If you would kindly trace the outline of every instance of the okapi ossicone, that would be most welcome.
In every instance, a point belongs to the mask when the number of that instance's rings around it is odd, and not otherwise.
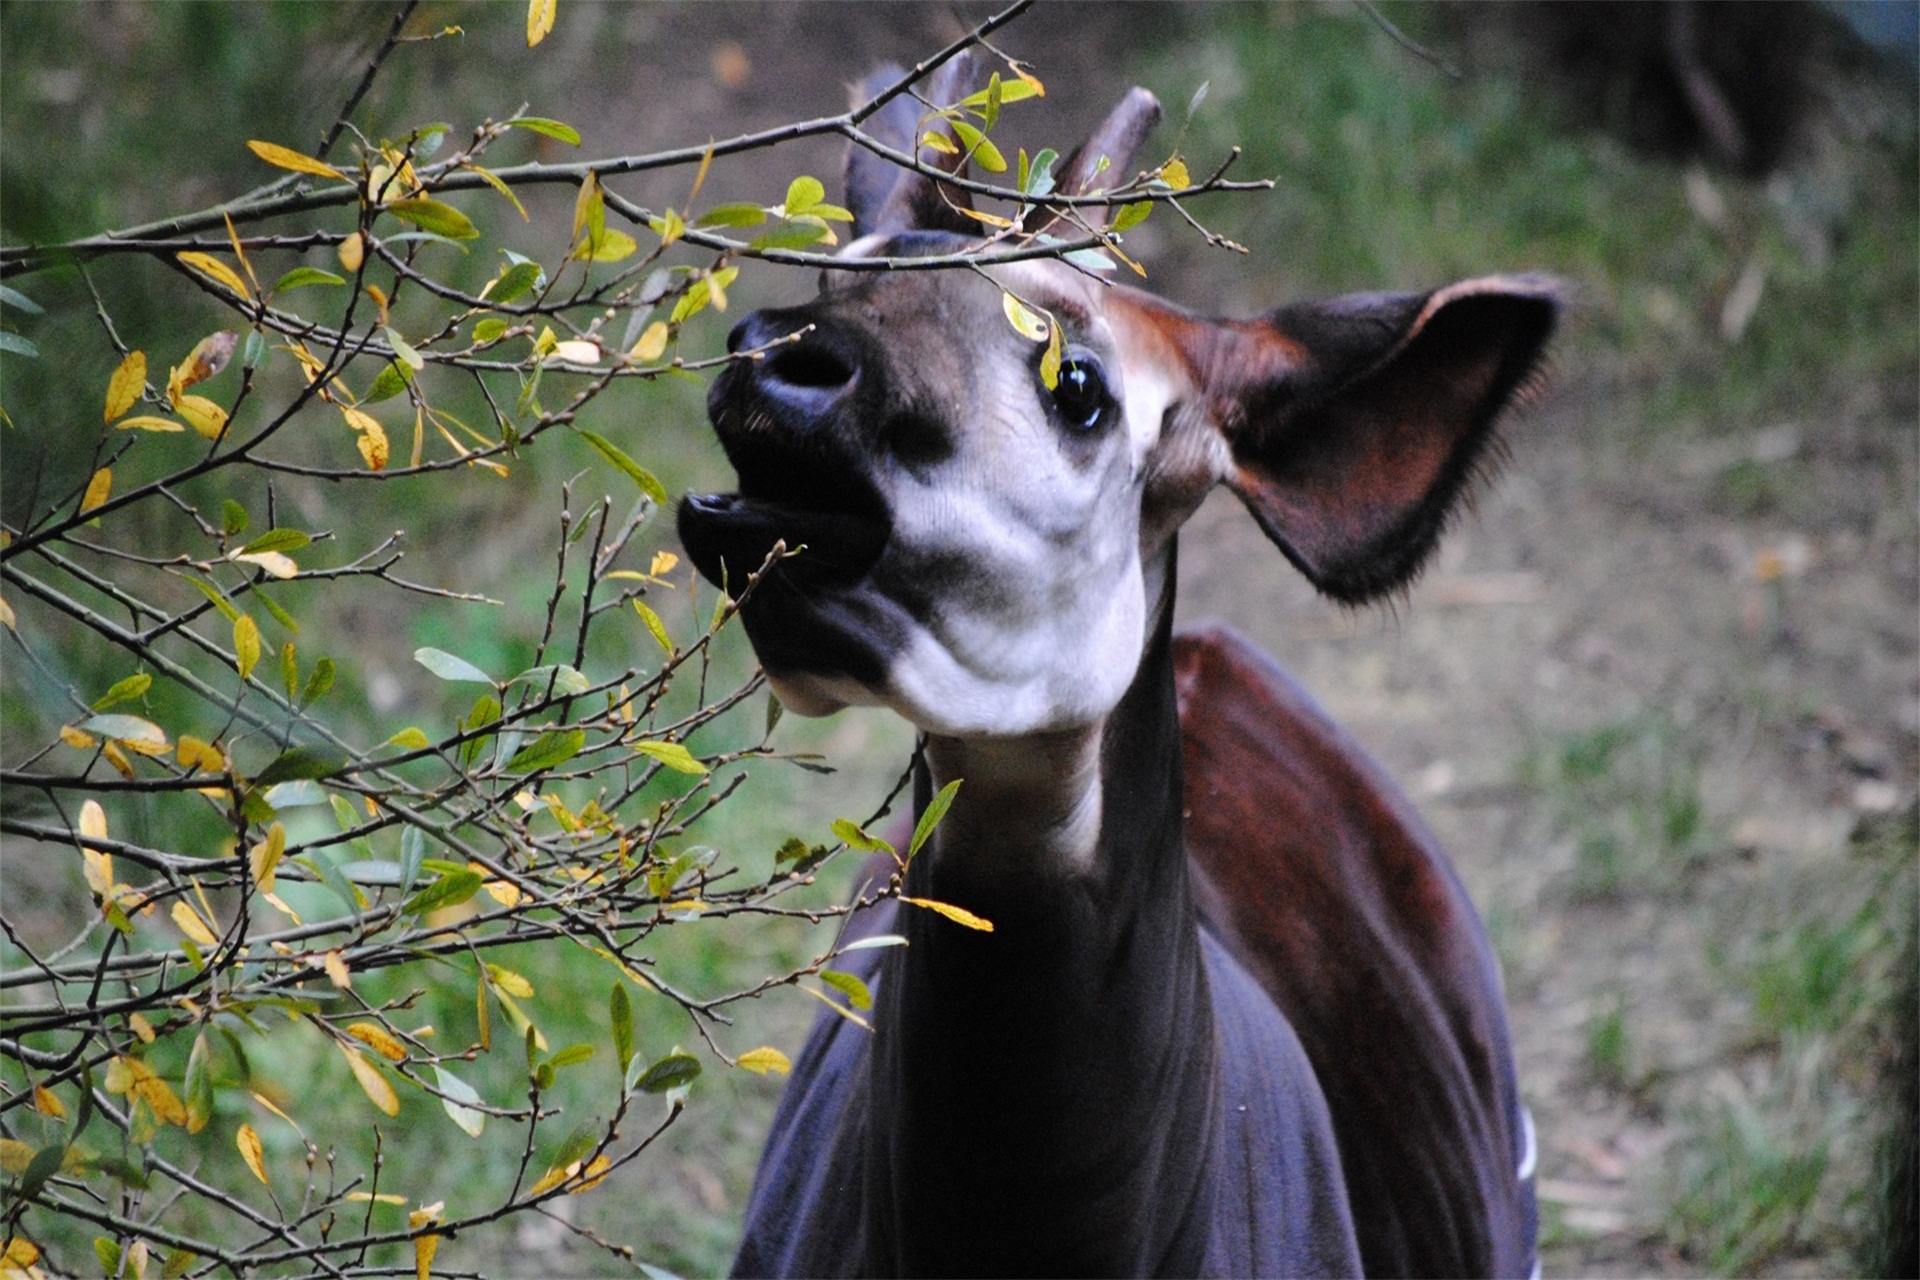
[[[1536,1264],[1531,1125],[1519,1102],[1498,974],[1483,928],[1449,864],[1399,791],[1278,667],[1229,632],[1172,635],[1177,529],[1217,483],[1230,487],[1288,559],[1334,601],[1370,602],[1410,581],[1495,442],[1495,421],[1533,375],[1558,314],[1552,284],[1531,276],[1472,279],[1423,294],[1365,294],[1288,307],[1251,320],[1211,320],[1049,259],[965,272],[828,273],[814,303],[748,316],[729,341],[744,353],[711,387],[709,416],[740,481],[738,493],[687,497],[679,530],[703,575],[739,587],[781,541],[804,552],[773,564],[743,606],[745,628],[780,699],[811,716],[858,704],[889,706],[923,733],[916,806],[963,778],[950,811],[905,874],[905,893],[955,904],[993,922],[990,934],[890,902],[861,914],[856,930],[900,932],[909,945],[854,953],[875,997],[871,1033],[824,1014],[796,1062],[751,1194],[739,1275],[1526,1275]],[[953,252],[979,236],[961,189],[854,148],[846,174],[858,256]],[[1160,108],[1136,88],[1062,169],[1058,192],[1076,196],[1126,170]],[[1054,387],[1040,373],[1043,347],[1009,326],[1003,292],[1051,315],[1066,341]],[[882,142],[912,152],[924,126],[919,105],[902,96],[868,126]],[[970,84],[962,59],[935,73],[932,101],[956,102]]]

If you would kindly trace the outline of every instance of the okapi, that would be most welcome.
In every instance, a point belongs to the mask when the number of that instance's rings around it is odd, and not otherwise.
[[[1528,276],[1472,279],[1423,294],[1364,294],[1218,322],[1046,259],[970,271],[828,273],[814,303],[752,315],[735,327],[708,409],[740,490],[685,499],[678,528],[702,575],[739,588],[781,542],[804,551],[771,565],[743,606],[744,625],[778,697],[801,714],[884,704],[921,731],[916,808],[951,780],[965,780],[940,826],[905,872],[905,893],[960,906],[992,922],[990,934],[890,902],[861,913],[857,932],[898,931],[909,944],[849,955],[875,993],[871,1033],[824,1013],[795,1064],[752,1191],[738,1275],[1512,1275],[1535,1267],[1532,1126],[1519,1102],[1499,977],[1483,928],[1445,857],[1395,786],[1280,669],[1229,632],[1172,636],[1177,530],[1215,484],[1227,484],[1291,563],[1336,602],[1372,602],[1410,581],[1495,442],[1494,421],[1531,379],[1559,309],[1550,281]],[[927,256],[978,242],[961,188],[853,148],[846,172],[856,255]],[[1062,168],[1058,192],[1079,196],[1128,166],[1160,108],[1136,87]],[[1039,371],[1044,347],[1009,326],[1003,291],[1052,316],[1066,341],[1055,386]],[[911,153],[926,122],[904,95],[869,123],[879,141]],[[971,83],[959,59],[935,74],[932,101],[956,102]],[[960,172],[944,150],[920,146],[922,162]]]

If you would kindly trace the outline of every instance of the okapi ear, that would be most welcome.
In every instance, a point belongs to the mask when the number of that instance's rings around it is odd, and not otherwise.
[[[1451,510],[1487,455],[1498,416],[1535,371],[1557,320],[1559,300],[1551,281],[1525,276],[1472,279],[1423,295],[1367,294],[1284,308],[1261,319],[1216,330],[1206,389],[1233,456],[1227,482],[1282,551],[1324,594],[1351,604],[1378,598],[1412,580],[1433,548]]]
[[[1122,98],[1092,135],[1066,159],[1059,171],[1055,189],[1066,195],[1084,195],[1098,185],[1111,187],[1126,180],[1137,151],[1162,116],[1161,105],[1152,93],[1136,85]],[[1060,209],[1041,206],[1028,215],[1024,231],[1045,231],[1062,219]],[[1080,218],[1096,231],[1104,229],[1111,211],[1097,206],[1080,208]]]
[[[904,168],[854,143],[849,146],[845,175],[847,206],[854,216],[853,235],[858,237],[874,233],[893,234],[916,230],[943,230],[976,235],[982,228],[956,209],[972,207],[968,192]],[[924,104],[910,93],[897,96],[866,122],[866,130],[875,140],[896,151],[917,154],[921,163],[956,176],[965,176],[965,154],[956,143],[950,153],[920,145],[919,138],[927,131],[938,132],[952,143],[952,132],[940,121],[930,121],[923,131]],[[976,59],[969,48],[936,69],[924,92],[927,100],[941,107],[953,104],[968,94],[975,76]],[[863,102],[906,74],[898,65],[888,63],[867,76],[855,90],[855,103]]]

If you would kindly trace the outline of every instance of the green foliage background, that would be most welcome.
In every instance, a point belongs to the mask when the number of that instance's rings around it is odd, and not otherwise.
[[[1710,441],[1766,417],[1864,413],[1911,432],[1920,344],[1912,94],[1846,88],[1855,128],[1767,184],[1721,180],[1722,224],[1705,219],[1670,165],[1639,157],[1611,138],[1562,128],[1499,24],[1421,8],[1388,7],[1394,20],[1466,64],[1458,83],[1396,49],[1354,8],[1228,5],[1080,20],[1044,10],[1008,35],[1069,115],[1096,116],[1123,81],[1139,80],[1176,105],[1207,79],[1213,88],[1183,146],[1199,173],[1230,144],[1246,148],[1236,176],[1278,175],[1272,199],[1205,201],[1202,215],[1255,253],[1245,261],[1194,247],[1163,212],[1128,240],[1164,292],[1211,310],[1243,313],[1303,294],[1418,285],[1510,266],[1549,270],[1574,282],[1578,306],[1556,359],[1572,389],[1629,449],[1678,434]],[[389,18],[384,6],[189,4],[107,7],[13,3],[0,6],[0,241],[64,239],[204,205],[262,179],[245,138],[311,146]],[[580,124],[591,148],[689,143],[734,127],[702,112],[832,111],[872,49],[801,47],[755,73],[794,88],[742,104],[713,93],[702,70],[714,48],[740,34],[765,12],[710,5],[642,28],[631,15],[565,0],[549,47],[527,51],[520,5],[430,6],[431,25],[461,23],[466,36],[400,51],[360,115],[379,131],[504,114],[518,104]],[[307,622],[301,645],[343,658],[337,702],[376,723],[446,721],[464,708],[405,659],[419,645],[447,648],[499,672],[531,662],[560,484],[574,476],[593,495],[616,478],[571,435],[525,451],[507,482],[484,475],[344,487],[300,498],[312,527],[407,530],[412,576],[501,598],[505,608],[440,603],[401,617],[338,592]],[[725,1268],[778,1080],[712,1071],[697,1084],[695,1113],[614,1190],[579,1199],[581,1220],[675,1272],[707,1275]],[[88,442],[62,428],[76,400],[89,417],[114,365],[78,277],[58,270],[20,283],[47,314],[5,319],[59,360],[0,359],[0,403],[16,424],[1,435],[0,509],[84,477]],[[762,770],[715,839],[765,862],[789,831],[817,837],[829,818],[870,808],[905,757],[905,731],[879,716],[782,727],[788,747],[824,749],[845,771],[835,780]],[[1715,1222],[1752,1211],[1756,1236],[1777,1230],[1780,1214],[1753,1199],[1807,1172],[1792,1151],[1741,1182],[1743,1162],[1773,1151],[1731,1110],[1701,1116],[1696,1178],[1666,1224],[1691,1264],[1738,1270],[1755,1263]],[[1866,1015],[1834,995],[1897,949],[1897,922],[1856,928],[1853,913],[1802,923],[1817,951],[1801,991],[1787,942],[1753,963],[1763,1017],[1847,1040]],[[702,387],[670,381],[615,387],[584,424],[613,438],[678,492],[728,480],[703,422]],[[503,1129],[476,1143],[450,1130],[429,1099],[409,1099],[380,1151],[395,1180],[449,1178],[472,1190],[510,1180],[519,1158]],[[662,963],[693,990],[741,982],[811,956],[819,939],[787,924],[670,936]],[[94,277],[129,341],[175,358],[223,317],[182,289],[149,290],[149,265],[129,259],[99,265]],[[503,962],[526,974],[554,1044],[607,1041],[604,984],[565,951],[530,949]],[[308,1061],[290,1049],[283,1060],[253,1063],[317,1115],[338,1112],[329,1140],[367,1149],[371,1115],[335,1054]],[[534,1228],[461,1244],[462,1254],[527,1274],[548,1270],[560,1241]],[[766,1041],[796,1052],[812,1006],[787,993],[747,1009],[737,1047]],[[667,121],[603,119],[629,78],[668,76],[686,101]],[[1629,827],[1580,779],[1538,777],[1552,821]],[[1766,272],[1767,298],[1737,343],[1718,334],[1718,305],[1754,263]],[[52,714],[11,659],[0,723],[11,747]],[[472,1034],[468,992],[427,989],[419,1008],[449,1041]],[[611,1086],[604,1051],[554,1095],[570,1110],[590,1110]],[[48,914],[85,909],[84,889],[24,882],[10,869],[7,889]],[[750,268],[735,291],[740,307],[805,294],[809,283]],[[667,1009],[642,1004],[637,1021],[649,1056],[688,1038]],[[1792,516],[1807,491],[1762,475],[1757,498],[1732,475],[1729,490]],[[123,672],[79,650],[61,656],[82,687],[103,686]],[[503,207],[486,212],[509,246],[552,254]],[[1827,1263],[1846,1257],[1847,1235],[1797,1234],[1794,1216],[1775,1249],[1812,1238]],[[482,1092],[510,1096],[523,1072],[498,1052]],[[530,199],[535,228],[563,221],[559,192]],[[687,336],[685,350],[716,349],[729,315]],[[209,1178],[246,1177],[225,1147],[206,1156]],[[274,1159],[298,1158],[291,1134],[263,1131]],[[619,1268],[604,1254],[573,1251],[567,1268]],[[648,546],[673,547],[669,521],[656,517]],[[730,677],[751,668],[739,644],[723,657]],[[833,157],[811,153],[798,166],[830,177]],[[472,261],[464,284],[476,288],[496,264]],[[1610,1025],[1608,1060],[1628,1054]]]

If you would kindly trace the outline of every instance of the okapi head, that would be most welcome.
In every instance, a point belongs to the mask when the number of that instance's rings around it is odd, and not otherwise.
[[[1412,579],[1494,440],[1494,421],[1535,369],[1559,306],[1549,282],[1528,276],[1475,278],[1421,294],[1363,294],[1292,306],[1249,320],[1211,320],[1056,261],[1036,259],[977,271],[832,272],[810,305],[753,314],[734,328],[729,349],[761,352],[731,364],[710,389],[709,414],[739,480],[738,493],[687,497],[679,531],[700,572],[737,592],[780,540],[799,553],[776,564],[745,605],[743,621],[777,693],[791,709],[819,716],[852,704],[883,704],[934,735],[1010,736],[1093,725],[1115,707],[1133,678],[1171,576],[1175,532],[1217,483],[1231,487],[1286,556],[1325,594],[1344,603],[1373,600]],[[846,175],[856,238],[842,255],[908,257],[955,252],[979,235],[961,189],[854,148]],[[1123,173],[1160,112],[1152,95],[1136,87],[1061,170],[1058,192],[1079,196]],[[1045,348],[1008,323],[1006,293],[1060,325],[1064,359],[1051,389],[1040,373]],[[923,132],[919,104],[902,95],[870,123],[877,138],[905,152]],[[936,73],[932,101],[956,102],[970,86],[963,58]],[[954,173],[961,158],[923,146],[921,160]],[[1099,209],[1077,207],[1097,227]]]

